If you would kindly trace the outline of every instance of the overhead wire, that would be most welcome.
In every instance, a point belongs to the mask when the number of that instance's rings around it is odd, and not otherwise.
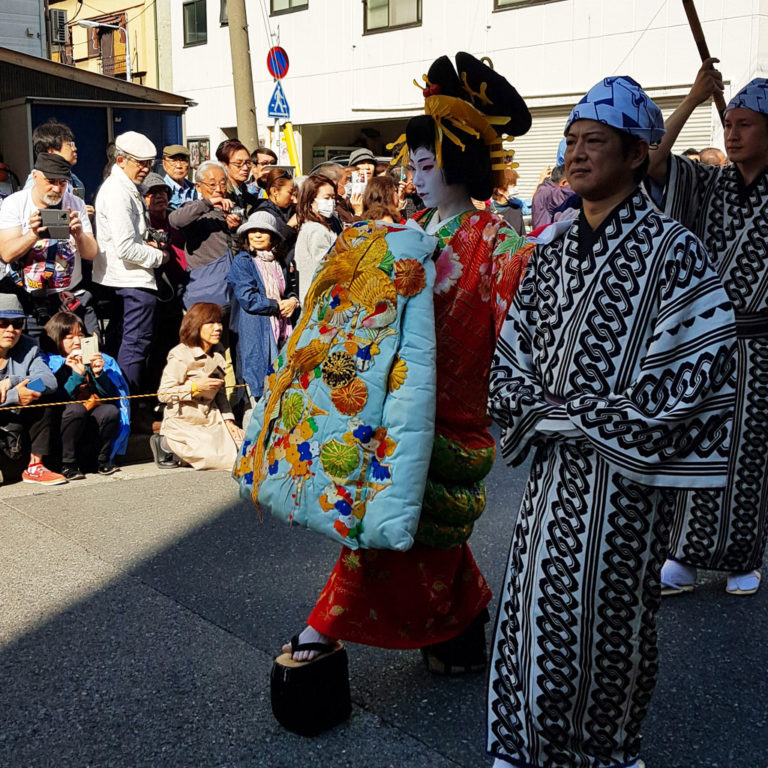
[[[269,13],[266,6],[266,0],[259,0],[259,5],[266,36],[268,48],[273,46],[273,34],[269,17]]]
[[[660,6],[643,31],[642,31],[637,39],[621,61],[613,71],[613,75],[617,74],[619,70],[624,64],[629,57],[636,48],[644,36],[661,12],[667,3],[667,0],[662,0],[661,5]]]

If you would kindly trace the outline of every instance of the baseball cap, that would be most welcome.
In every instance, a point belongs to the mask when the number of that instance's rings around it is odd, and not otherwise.
[[[72,176],[71,169],[71,164],[58,154],[45,152],[38,154],[36,161],[34,165],[34,169],[40,171],[47,179],[64,179],[71,181]]]

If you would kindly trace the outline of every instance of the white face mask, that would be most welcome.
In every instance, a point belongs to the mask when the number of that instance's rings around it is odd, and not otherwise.
[[[335,200],[331,198],[332,199],[320,199],[315,201],[314,205],[317,213],[324,217],[329,218],[334,214],[335,208]]]

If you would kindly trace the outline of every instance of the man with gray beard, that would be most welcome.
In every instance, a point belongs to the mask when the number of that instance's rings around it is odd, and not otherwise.
[[[4,200],[0,214],[0,292],[14,292],[21,300],[27,319],[27,335],[38,338],[44,325],[51,316],[62,309],[73,311],[81,317],[89,334],[97,331],[97,321],[89,293],[80,287],[82,272],[81,259],[93,260],[98,250],[84,202],[67,189],[72,178],[71,165],[59,154],[46,153],[38,155],[32,174],[33,183],[30,188],[14,193]],[[41,211],[48,209],[61,210],[69,215],[63,217],[65,226],[68,218],[68,233],[49,232],[43,224]]]

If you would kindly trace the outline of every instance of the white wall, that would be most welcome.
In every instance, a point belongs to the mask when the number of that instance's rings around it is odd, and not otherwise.
[[[363,4],[358,0],[309,0],[309,9],[269,18],[290,58],[290,71],[283,82],[295,125],[366,121],[408,116],[419,112],[424,99],[412,84],[438,55],[462,50],[491,57],[495,67],[515,85],[532,107],[572,103],[599,79],[612,74],[629,74],[658,96],[683,94],[693,81],[700,61],[680,2],[657,0],[557,0],[544,4],[492,12],[493,0],[423,0],[423,25],[398,31],[363,36]],[[219,0],[208,0],[208,45],[183,49],[181,2],[172,2],[173,73],[175,90],[196,100],[201,105],[187,112],[188,135],[210,135],[213,148],[224,135],[217,129],[235,125],[228,30],[218,26]],[[696,4],[712,53],[720,58],[729,96],[749,79],[768,71],[768,0],[697,0]],[[258,1],[247,2],[259,133],[266,137],[266,107],[274,85],[264,62],[269,43]]]
[[[2,0],[0,12],[0,46],[38,57],[45,57],[46,53],[45,30],[42,6],[43,0]]]

